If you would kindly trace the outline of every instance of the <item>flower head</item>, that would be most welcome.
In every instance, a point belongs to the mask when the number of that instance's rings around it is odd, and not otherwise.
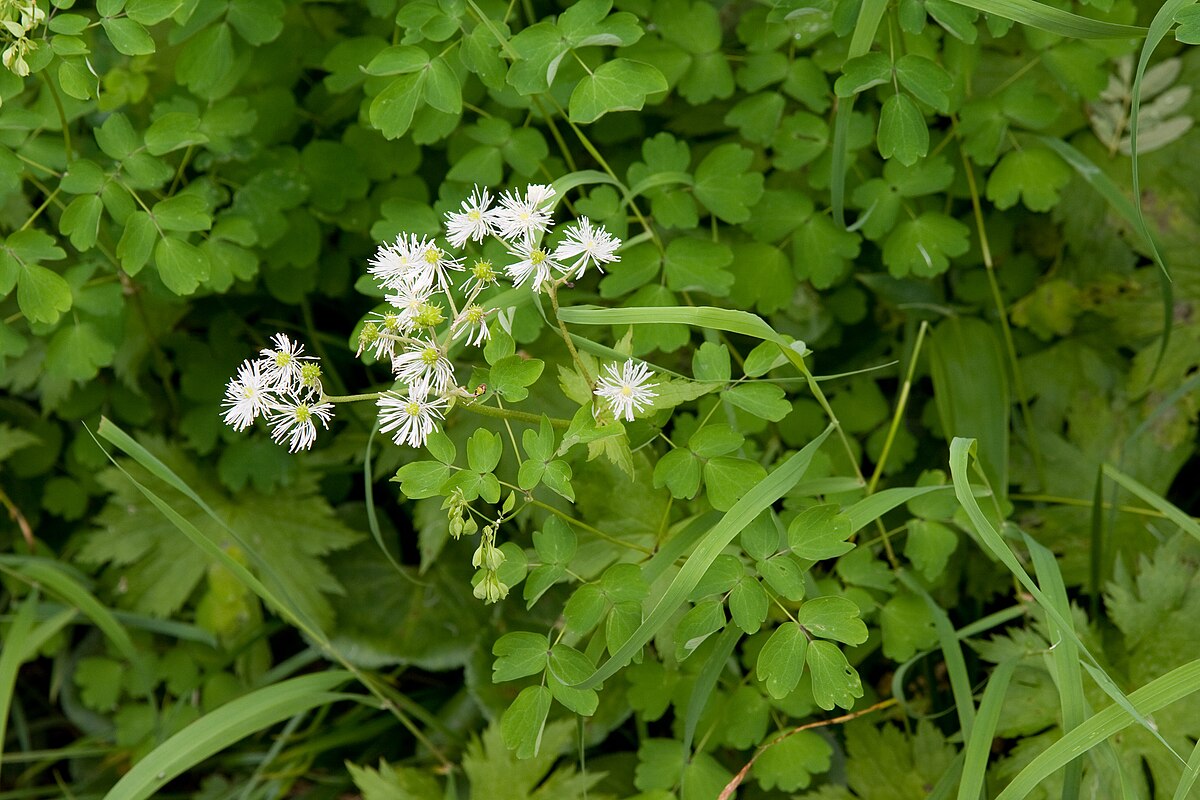
[[[423,446],[429,435],[437,429],[437,422],[443,419],[447,401],[444,396],[430,396],[430,385],[423,380],[410,383],[406,397],[394,391],[385,392],[378,400],[380,431],[386,433],[394,431],[393,439],[398,444],[407,444],[414,448]]]
[[[472,304],[463,309],[452,325],[452,335],[456,338],[465,333],[467,343],[477,347],[489,340],[490,336],[487,324],[487,317],[490,311],[477,304]]]
[[[237,377],[228,382],[222,404],[226,409],[223,414],[224,422],[240,432],[249,427],[259,415],[265,415],[272,406],[271,383],[263,373],[261,364],[246,359],[239,367]]]
[[[645,385],[654,377],[652,371],[644,364],[631,359],[626,361],[619,373],[616,364],[607,364],[606,369],[608,375],[600,378],[594,394],[606,400],[612,409],[615,416],[619,418],[623,416],[626,421],[633,421],[635,410],[640,413],[657,394]]]
[[[447,240],[452,247],[461,248],[469,241],[482,242],[486,236],[493,232],[491,205],[491,196],[486,188],[481,190],[477,185],[468,199],[463,201],[459,212],[447,212],[446,217],[446,226]]]
[[[451,284],[448,271],[462,271],[464,267],[461,259],[454,258],[441,248],[433,240],[421,239],[418,243],[415,239],[412,248],[412,256],[414,264],[414,270],[419,277],[421,282],[431,285],[436,284],[441,290],[447,290]]]
[[[562,270],[561,266],[549,251],[533,244],[532,240],[524,239],[517,242],[510,254],[519,259],[505,268],[515,287],[519,287],[532,278],[533,291],[540,291],[543,285],[552,279],[551,269]]]
[[[423,382],[439,393],[444,392],[453,381],[453,367],[439,348],[432,342],[416,340],[402,353],[393,358],[392,369],[397,378],[411,384]]]
[[[576,259],[575,263],[563,268],[565,272],[577,278],[582,276],[590,263],[603,272],[602,265],[619,260],[616,251],[622,241],[606,231],[603,225],[594,226],[586,216],[581,216],[575,226],[567,228],[564,240],[557,245],[554,252],[555,259],[564,263],[571,259]]]
[[[258,362],[270,387],[277,391],[287,392],[300,385],[302,368],[305,363],[315,361],[314,357],[304,355],[304,347],[298,342],[293,342],[286,334],[278,333],[271,339],[276,347],[261,349]]]
[[[415,263],[413,252],[414,236],[412,240],[402,232],[392,244],[381,244],[368,264],[368,273],[374,277],[384,289],[396,289],[404,282],[412,280]]]
[[[470,267],[470,277],[464,282],[463,287],[469,296],[476,296],[485,289],[495,285],[498,281],[499,274],[491,262],[484,259],[479,259]]]
[[[290,452],[310,449],[316,438],[316,422],[320,422],[323,428],[328,428],[328,423],[333,415],[333,405],[329,403],[312,402],[292,394],[273,409],[269,416],[272,429],[272,439],[276,442],[282,444],[284,440],[288,440]]]
[[[524,198],[518,191],[507,192],[501,195],[499,207],[493,213],[493,223],[499,236],[509,240],[522,239],[530,242],[538,235],[548,231],[552,221],[552,209],[548,207],[554,198],[554,190],[551,186],[529,184]]]

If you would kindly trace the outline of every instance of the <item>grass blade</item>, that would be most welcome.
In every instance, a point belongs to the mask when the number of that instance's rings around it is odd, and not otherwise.
[[[845,227],[844,201],[849,125],[857,93],[847,98],[838,98],[836,109],[832,144],[830,186],[833,219],[838,226]],[[864,55],[869,51],[873,43],[880,23],[888,5],[887,0],[863,0],[851,39],[847,55],[847,60]]]
[[[884,514],[913,499],[932,492],[950,490],[951,486],[906,487],[899,487],[883,490],[859,500],[845,511],[850,520],[852,531],[857,531],[879,518]]]
[[[1190,535],[1200,541],[1200,523],[1171,503],[1136,480],[1110,465],[1105,464],[1103,468],[1104,474],[1157,510]]]
[[[0,556],[0,570],[13,575],[24,581],[37,584],[76,608],[92,621],[104,634],[118,651],[137,669],[145,669],[144,662],[128,633],[110,610],[106,607],[87,589],[71,576],[60,563],[39,556]]]
[[[741,638],[741,630],[730,620],[718,638],[709,657],[701,669],[693,686],[686,713],[683,743],[683,756],[685,761],[692,759],[692,745],[702,711],[713,696],[720,675]]]
[[[251,734],[310,709],[345,698],[332,690],[351,679],[351,674],[337,669],[295,678],[245,695],[224,705],[192,723],[168,739],[144,757],[106,794],[104,800],[142,800],[151,796],[173,779],[198,763]]]
[[[946,667],[964,740],[970,742],[974,734],[976,715],[972,686],[967,670],[960,639],[946,613],[941,607],[910,574],[904,570],[898,570],[896,575],[908,589],[923,599],[931,613]]]
[[[18,610],[0,649],[0,762],[2,764],[8,719],[20,665],[36,655],[41,646],[70,623],[77,613],[74,609],[65,610],[34,627],[39,602],[36,588],[25,597]]]
[[[1141,27],[1110,23],[1081,16],[1030,0],[951,0],[956,4],[994,15],[1065,37],[1080,39],[1121,39],[1140,38],[1146,35],[1147,30]]]
[[[716,558],[743,528],[782,497],[803,477],[816,453],[833,429],[832,424],[815,439],[793,455],[766,478],[752,488],[705,534],[662,596],[627,641],[604,663],[587,678],[573,687],[582,689],[595,688],[629,662],[671,617],[687,598]]]
[[[987,768],[993,741],[1007,691],[1017,664],[1017,660],[1009,660],[996,665],[981,699],[976,725],[966,744],[961,781],[959,785],[958,800],[978,800],[983,794]]]
[[[1070,639],[1087,660],[1084,665],[1103,690],[1119,707],[1132,716],[1165,747],[1182,762],[1183,760],[1158,731],[1131,703],[1131,699],[1124,694],[1078,637],[1069,618],[1064,617],[1031,577],[980,508],[972,493],[967,474],[969,457],[975,446],[975,440],[957,437],[951,442],[950,465],[956,496],[970,519],[981,541],[1010,571],[1040,605],[1049,618],[1059,625],[1064,637]]]
[[[1086,752],[1130,725],[1163,708],[1200,690],[1200,660],[1196,660],[1175,669],[1131,693],[1127,698],[1133,712],[1116,703],[1104,709],[1047,748],[1021,770],[995,800],[1022,800],[1037,788],[1042,781],[1082,753]]]
[[[699,306],[640,307],[632,308],[606,308],[595,306],[582,305],[559,308],[559,318],[566,324],[604,325],[675,323],[726,331],[777,343],[784,349],[789,349],[787,341],[759,316],[745,311],[713,307]]]
[[[1136,204],[1126,197],[1110,178],[1082,153],[1063,140],[1039,135],[1038,140],[1057,153],[1090,185],[1104,198],[1115,211],[1141,235],[1158,269],[1164,321],[1156,367],[1165,355],[1173,325],[1174,302],[1168,266],[1159,249],[1156,240],[1148,228],[1142,215],[1140,196],[1137,192],[1137,161],[1135,155],[1133,162]],[[1131,124],[1136,126],[1136,113]]]
[[[1173,800],[1186,800],[1198,776],[1200,776],[1200,742],[1194,747],[1183,775],[1173,795]]]
[[[1049,632],[1052,639],[1050,656],[1052,667],[1051,674],[1058,689],[1063,718],[1063,732],[1067,733],[1082,724],[1087,714],[1087,709],[1078,650],[1072,638],[1065,635],[1056,620],[1048,619]],[[1023,538],[1030,551],[1040,586],[1061,616],[1073,622],[1064,582],[1053,553],[1027,535]],[[1081,786],[1083,761],[1078,758],[1068,764],[1064,778],[1063,799],[1070,800],[1078,798]]]

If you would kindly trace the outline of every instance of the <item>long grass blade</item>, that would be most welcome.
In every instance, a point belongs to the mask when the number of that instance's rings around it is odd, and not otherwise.
[[[975,446],[975,440],[956,437],[950,445],[950,465],[955,493],[985,546],[1005,565],[1041,606],[1045,613],[1061,627],[1064,637],[1070,638],[1087,660],[1084,665],[1106,694],[1131,715],[1182,763],[1183,760],[1153,725],[1132,706],[1130,700],[1119,688],[1075,633],[1071,621],[1062,615],[1031,577],[980,508],[972,493],[967,474],[969,457]]]
[[[839,98],[836,107],[832,144],[830,185],[832,214],[836,224],[845,228],[845,217],[844,208],[849,126],[857,93],[847,98]],[[888,5],[887,0],[863,0],[847,52],[847,60],[864,55],[869,51],[874,42],[879,25]]]
[[[110,460],[158,510],[195,544],[230,571],[248,588],[314,640],[324,642],[325,638],[318,626],[297,604],[271,590],[268,586],[154,492],[140,482],[106,451]],[[102,418],[98,433],[126,453],[155,476],[180,491],[219,523],[263,575],[273,575],[274,571],[241,536],[234,531],[181,479],[163,463],[109,420]]]
[[[951,0],[957,4],[1066,37],[1080,39],[1121,39],[1140,38],[1148,33],[1145,28],[1101,21],[1088,18],[1030,0]]]
[[[665,592],[631,636],[609,659],[584,680],[573,686],[582,689],[595,688],[628,663],[671,617],[691,593],[718,555],[751,521],[781,498],[803,477],[816,453],[833,430],[832,424],[815,439],[790,457],[766,478],[751,489],[704,535]]]
[[[713,696],[720,675],[733,653],[741,636],[741,630],[730,622],[721,633],[695,681],[687,706],[683,743],[683,756],[686,761],[692,758],[692,745],[701,714],[708,702]]]
[[[251,734],[310,709],[343,699],[343,695],[331,691],[352,678],[351,674],[340,670],[331,670],[296,678],[253,692],[228,703],[192,723],[158,746],[130,769],[105,796],[104,800],[142,800],[151,796],[173,779],[198,763]]]
[[[1191,790],[1200,774],[1200,741],[1193,749],[1183,775],[1173,794],[1173,800],[1185,800],[1189,797]]]
[[[68,573],[62,564],[39,556],[0,556],[0,571],[8,572],[26,581],[35,583],[78,609],[100,629],[118,651],[137,669],[144,669],[144,660],[125,629],[110,610],[106,607],[89,591]]]
[[[1142,212],[1140,198],[1135,189],[1136,203],[1131,201],[1104,172],[1082,153],[1063,140],[1046,136],[1038,136],[1040,142],[1056,152],[1090,185],[1104,198],[1115,211],[1141,235],[1154,261],[1159,268],[1159,278],[1163,315],[1163,331],[1160,341],[1156,365],[1160,364],[1168,346],[1174,319],[1173,289],[1169,276],[1169,268],[1157,245],[1157,241],[1146,224]],[[1133,161],[1136,176],[1136,156]]]
[[[959,786],[958,800],[978,800],[982,798],[992,744],[1010,682],[1017,664],[1016,659],[999,663],[992,673],[980,702],[975,728],[966,744],[961,782]]]
[[[911,591],[923,599],[931,613],[950,682],[963,737],[968,743],[974,735],[976,715],[972,686],[967,670],[960,639],[944,610],[907,571],[901,570],[896,573],[901,582]],[[963,767],[970,766],[968,761]]]
[[[844,511],[851,521],[851,531],[857,531],[879,518],[884,514],[913,499],[933,492],[951,490],[951,486],[899,487],[882,490],[858,501]]]
[[[1200,524],[1176,506],[1130,476],[1125,474],[1111,465],[1106,464],[1102,467],[1104,474],[1160,512],[1168,519],[1196,539],[1200,540]]]
[[[1100,711],[1047,748],[1021,770],[994,800],[1022,800],[1035,790],[1042,781],[1082,753],[1086,752],[1120,731],[1163,708],[1200,690],[1200,659],[1177,668],[1129,694],[1128,700],[1133,712],[1119,704],[1114,704]]]
[[[1050,655],[1051,672],[1058,690],[1063,719],[1063,732],[1069,732],[1080,725],[1086,717],[1087,709],[1078,650],[1071,637],[1066,636],[1055,619],[1049,619],[1048,623],[1052,644]],[[1023,538],[1031,554],[1039,584],[1048,599],[1063,617],[1073,622],[1064,582],[1053,553],[1027,535]],[[1064,777],[1063,800],[1078,800],[1081,785],[1083,762],[1081,757],[1068,764]]]

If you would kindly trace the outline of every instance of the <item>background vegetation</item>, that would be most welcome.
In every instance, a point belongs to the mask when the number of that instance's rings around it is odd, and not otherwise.
[[[0,635],[0,798],[614,798],[716,798],[733,781],[741,798],[1187,797],[1200,768],[1200,669],[1196,427],[1200,357],[1200,166],[1194,133],[1200,16],[1189,0],[873,0],[497,2],[493,0],[0,0],[0,503]],[[291,456],[261,430],[240,436],[221,425],[220,400],[237,364],[283,330],[322,357],[327,391],[341,395],[390,386],[389,371],[355,358],[358,325],[381,301],[364,268],[378,243],[404,232],[433,236],[474,185],[555,184],[561,220],[583,213],[625,240],[619,263],[560,292],[557,312],[526,289],[497,294],[491,344],[461,369],[492,416],[456,409],[425,453],[376,435],[371,404],[347,404],[312,452]],[[655,407],[632,422],[595,420],[588,377],[632,355],[658,374]],[[475,549],[496,547],[507,597],[489,605],[474,596]],[[454,515],[502,522],[494,532],[451,537]]]

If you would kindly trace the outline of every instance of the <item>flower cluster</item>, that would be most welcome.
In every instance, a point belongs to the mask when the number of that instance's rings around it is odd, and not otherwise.
[[[375,395],[381,432],[392,434],[395,443],[420,448],[441,423],[455,399],[474,396],[457,382],[450,351],[458,346],[483,347],[490,338],[489,318],[495,310],[486,304],[485,294],[506,278],[513,286],[548,292],[616,261],[621,241],[584,216],[566,226],[554,245],[544,244],[552,232],[556,195],[552,186],[531,184],[523,191],[505,191],[497,199],[485,188],[476,187],[458,210],[446,213],[444,239],[405,234],[379,247],[370,259],[366,270],[384,292],[387,308],[372,313],[359,332],[358,352],[389,363],[398,387]],[[260,416],[268,419],[276,442],[287,441],[292,451],[311,448],[316,436],[316,423],[327,428],[333,405],[321,389],[319,364],[283,334],[276,335],[273,349],[264,349],[256,360],[246,360],[226,388],[224,421],[238,431],[246,429]],[[610,366],[610,378],[602,379],[595,393],[608,401],[616,415],[631,419],[655,394],[644,386],[650,370],[630,361],[620,374]],[[481,255],[471,260],[457,252],[490,239],[499,241],[508,255],[499,266]]]
[[[304,347],[281,332],[272,337],[274,347],[262,349],[257,359],[246,359],[240,366],[235,377],[226,386],[223,417],[225,422],[239,432],[248,428],[261,416],[269,422],[273,439],[278,443],[287,441],[291,452],[310,448],[315,440],[317,422],[326,429],[333,414],[333,405],[324,399],[321,368],[316,358],[304,355]]]
[[[388,309],[374,314],[361,329],[357,348],[379,360],[389,359],[394,378],[405,386],[403,391],[387,391],[377,400],[381,430],[392,434],[397,443],[419,448],[437,428],[453,398],[470,396],[457,382],[449,351],[456,344],[481,347],[490,339],[489,318],[494,310],[480,300],[505,277],[517,288],[528,284],[535,291],[546,291],[616,261],[620,240],[583,216],[567,227],[561,240],[552,248],[542,243],[552,230],[555,193],[551,186],[531,184],[523,191],[507,191],[495,199],[487,188],[476,187],[458,210],[445,214],[445,249],[437,240],[406,234],[378,248],[367,269],[384,293]],[[500,240],[508,254],[507,263],[498,266],[480,255],[471,261],[455,253],[473,244],[479,245],[490,239]]]
[[[0,60],[6,69],[18,76],[25,77],[31,71],[26,59],[36,50],[39,45],[32,35],[33,29],[46,20],[46,12],[38,6],[36,0],[0,0],[0,28],[11,40],[0,56]]]

